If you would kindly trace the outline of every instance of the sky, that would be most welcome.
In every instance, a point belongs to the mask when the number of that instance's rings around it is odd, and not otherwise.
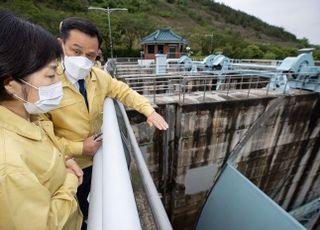
[[[320,45],[320,0],[215,0],[215,2],[219,2],[229,6],[234,9],[243,11],[250,15],[252,15],[272,25],[284,28],[287,31],[294,34],[299,39],[304,37],[308,39],[311,44]]]

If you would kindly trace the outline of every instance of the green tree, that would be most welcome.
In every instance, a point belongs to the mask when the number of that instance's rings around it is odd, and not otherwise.
[[[293,56],[297,56],[298,54],[297,49],[293,48],[289,48],[286,47],[282,48],[285,58],[286,57]]]
[[[268,51],[264,54],[263,59],[276,59],[276,54],[272,53],[274,52]]]
[[[246,57],[244,58],[249,58],[258,59],[263,57],[263,53],[258,46],[254,44],[252,44],[248,45],[243,51],[243,55]]]
[[[119,38],[120,38],[117,43],[119,45],[123,44],[122,45],[129,51],[131,51],[136,42],[137,46],[136,48],[140,49],[139,39],[151,32],[153,28],[154,28],[152,23],[145,23],[146,19],[144,16],[145,15],[135,16],[131,14],[123,14],[118,20],[115,27],[115,31],[118,31]]]
[[[315,60],[319,60],[320,62],[320,50],[316,50],[316,52],[315,50],[313,55]]]
[[[310,46],[309,41],[308,39],[304,37],[305,38],[303,38],[299,40],[299,45],[298,43],[299,48],[306,48]]]
[[[233,53],[231,57],[237,59],[241,58],[242,56],[241,57],[242,49],[239,47],[234,47],[233,49]]]
[[[87,9],[89,5],[88,1],[86,0],[63,0],[63,7],[72,11],[82,11]]]
[[[230,44],[226,44],[223,48],[223,54],[228,57],[233,57],[233,48]]]
[[[284,59],[286,56],[281,48],[277,46],[271,46],[270,52],[274,53],[276,55],[275,59]]]
[[[92,11],[88,12],[87,7],[89,5],[100,7],[123,7],[128,8],[128,12],[124,13],[117,12],[111,14],[112,28],[112,37],[115,51],[119,49],[119,54],[123,55],[128,54],[133,54],[140,49],[139,39],[158,28],[165,27],[170,27],[188,40],[193,49],[194,53],[209,54],[212,50],[219,49],[232,58],[248,58],[248,56],[255,58],[267,56],[272,57],[276,56],[276,59],[282,59],[287,56],[296,56],[296,48],[311,47],[307,38],[297,40],[295,36],[285,31],[283,28],[271,26],[260,20],[252,16],[236,10],[212,0],[91,0],[0,0],[0,8],[8,9],[32,22],[39,24],[57,36],[59,22],[63,19],[71,16],[75,16],[87,18],[95,23],[102,31],[106,42],[102,46],[105,50],[109,50],[107,15],[102,13]],[[268,37],[268,43],[262,43],[265,37]],[[251,43],[260,48],[248,47]],[[206,33],[214,36],[209,36],[205,37]]]

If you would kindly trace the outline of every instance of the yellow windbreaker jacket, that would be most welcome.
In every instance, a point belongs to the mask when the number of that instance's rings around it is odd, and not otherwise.
[[[13,230],[17,229],[30,230],[62,229],[71,230],[81,229],[82,216],[75,197],[78,181],[76,176],[66,172],[64,160],[64,155],[53,145],[57,143],[53,131],[53,127],[51,121],[38,122],[38,125],[29,122],[0,105],[0,214],[0,229],[7,229]]]
[[[46,118],[43,117],[39,119],[48,119],[52,121],[54,125],[54,131],[62,147],[65,154],[75,157],[76,160],[82,169],[92,165],[92,157],[82,156],[83,141],[87,137],[101,132],[103,105],[103,103],[106,97],[114,98],[120,101],[125,105],[132,108],[145,115],[146,117],[150,115],[155,111],[147,99],[131,89],[130,89],[128,85],[111,77],[110,75],[95,66],[85,80],[89,109],[87,109],[84,98],[76,88],[66,79],[65,75],[60,76],[63,84],[63,91],[64,95],[61,102],[60,106],[56,109],[46,114]]]

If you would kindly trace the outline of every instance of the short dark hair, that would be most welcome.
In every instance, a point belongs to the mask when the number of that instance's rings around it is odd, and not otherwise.
[[[0,67],[0,101],[13,99],[6,91],[4,87],[5,83],[10,77],[19,81],[29,75],[41,69],[54,60],[60,58],[63,54],[60,44],[54,36],[39,26],[22,19],[7,11],[0,10]]]
[[[64,41],[69,38],[70,32],[72,30],[78,30],[90,36],[90,37],[94,37],[98,38],[99,48],[102,42],[102,37],[101,33],[97,27],[91,22],[83,18],[75,17],[71,17],[66,19],[65,19],[61,22],[60,23],[59,28],[60,34],[60,38],[64,40]]]

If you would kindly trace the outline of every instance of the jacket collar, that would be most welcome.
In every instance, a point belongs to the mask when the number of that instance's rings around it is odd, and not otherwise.
[[[30,139],[37,140],[41,140],[42,135],[41,134],[41,128],[32,123],[19,116],[6,108],[0,105],[0,127],[9,130],[18,134],[18,135],[26,137]]]
[[[96,72],[95,67],[93,67],[88,78],[87,76],[86,78],[87,96],[89,107],[89,110],[93,109],[89,106],[91,105],[93,100],[96,87],[96,84],[93,82],[96,82],[97,77],[97,73]],[[63,67],[61,61],[58,66],[58,72],[62,73],[60,77],[63,87],[67,87],[69,88],[78,94],[82,96],[79,91],[80,90],[77,90],[67,78],[64,72],[63,71]]]

